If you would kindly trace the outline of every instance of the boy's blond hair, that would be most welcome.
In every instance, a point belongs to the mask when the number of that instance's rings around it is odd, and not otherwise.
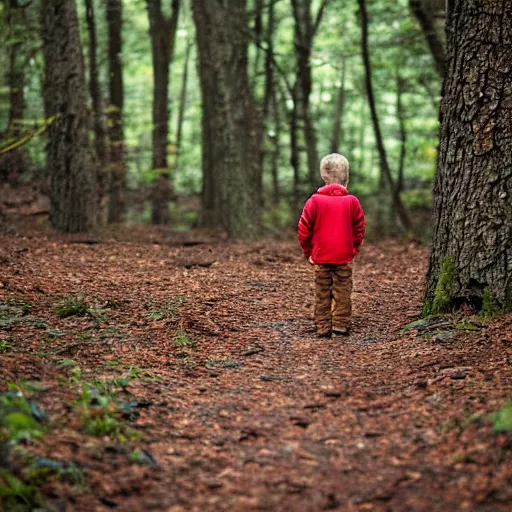
[[[346,157],[341,154],[334,153],[324,156],[320,163],[320,170],[323,181],[327,184],[336,183],[344,186],[348,186],[349,176],[349,163]]]

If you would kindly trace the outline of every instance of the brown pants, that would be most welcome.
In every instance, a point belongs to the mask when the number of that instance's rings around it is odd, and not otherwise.
[[[328,333],[333,329],[349,328],[351,313],[352,271],[352,266],[348,264],[346,265],[315,265],[315,286],[316,290],[315,319],[318,334],[323,334]]]

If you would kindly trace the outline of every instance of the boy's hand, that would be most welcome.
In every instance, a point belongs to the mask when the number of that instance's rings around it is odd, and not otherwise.
[[[314,265],[314,260],[313,262],[312,256],[309,256],[308,261],[311,265]]]

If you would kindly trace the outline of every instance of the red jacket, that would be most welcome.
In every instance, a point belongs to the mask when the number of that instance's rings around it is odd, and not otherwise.
[[[330,184],[318,189],[307,201],[303,209],[298,228],[298,240],[307,259],[311,257],[314,264],[348,264],[357,253],[364,237],[365,231],[365,218],[363,210],[359,201],[355,196],[349,195],[346,188],[337,184]]]

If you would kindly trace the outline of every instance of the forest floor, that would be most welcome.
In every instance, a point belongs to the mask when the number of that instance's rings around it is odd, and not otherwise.
[[[41,500],[50,511],[322,511],[452,511],[495,512],[512,510],[512,443],[507,428],[512,428],[512,409],[505,404],[512,395],[512,315],[486,321],[474,317],[433,319],[404,330],[420,313],[427,249],[413,242],[385,242],[365,245],[355,264],[353,331],[348,338],[317,339],[312,330],[313,285],[311,267],[305,262],[295,241],[266,240],[253,243],[229,243],[206,234],[168,235],[164,231],[136,228],[112,235],[69,237],[26,231],[0,234],[0,406],[4,406],[3,436],[10,436],[9,466],[0,467],[0,504],[15,511],[14,503],[28,503],[27,510]],[[28,421],[4,413],[29,404]]]

